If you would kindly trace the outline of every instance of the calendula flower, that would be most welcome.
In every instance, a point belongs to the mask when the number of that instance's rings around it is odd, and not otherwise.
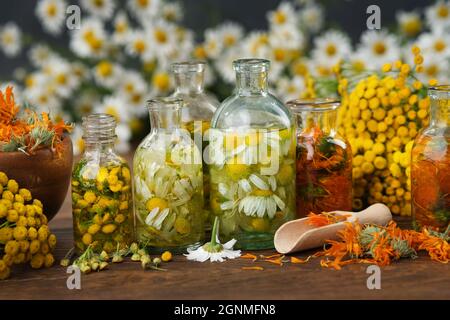
[[[106,20],[110,19],[114,11],[115,7],[115,2],[112,0],[81,0],[81,4],[83,8],[84,9],[90,14],[99,18]]]
[[[233,250],[233,246],[234,246],[236,242],[235,238],[222,245],[218,238],[219,219],[217,216],[215,219],[211,236],[211,241],[196,249],[188,249],[188,254],[185,255],[188,260],[203,262],[209,260],[212,262],[222,262],[226,259],[233,259],[238,258],[241,254],[241,250]]]
[[[64,0],[42,0],[37,2],[36,10],[36,14],[44,28],[48,32],[55,35],[60,34],[65,20],[66,14],[67,2]]]
[[[22,46],[22,34],[19,28],[16,24],[12,22],[8,22],[8,23],[0,28],[0,49],[5,55],[9,57],[13,57],[17,55],[20,51]]]

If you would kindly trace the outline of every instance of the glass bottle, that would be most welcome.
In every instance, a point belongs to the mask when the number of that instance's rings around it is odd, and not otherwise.
[[[177,253],[186,252],[186,248],[199,246],[204,237],[203,192],[203,185],[202,162],[200,152],[187,131],[181,129],[181,114],[182,100],[175,98],[156,98],[148,102],[151,125],[151,133],[139,144],[134,157],[133,164],[136,225],[136,232],[137,240],[147,245],[151,252],[161,252],[167,250]]]
[[[412,150],[411,175],[412,201],[412,214],[415,227],[431,227],[442,232],[449,226],[450,220],[450,149],[449,145],[450,137],[450,85],[444,85],[429,88],[428,93],[431,100],[431,116],[429,126],[423,129],[416,137]]]
[[[212,116],[219,105],[219,101],[213,96],[206,93],[204,89],[204,75],[206,67],[206,62],[199,61],[174,62],[171,67],[176,89],[172,96],[183,100],[183,104],[181,120],[183,129],[188,130],[196,144],[202,151],[202,157],[204,156],[204,152],[209,143],[208,138],[208,133]],[[209,193],[210,195],[209,172],[206,164],[203,160],[203,172],[204,206],[204,212],[207,225],[209,225]]]
[[[352,155],[350,144],[338,134],[336,125],[337,111],[341,102],[331,99],[314,99],[310,100],[295,100],[287,102],[296,119],[297,125],[297,175],[296,179],[297,195],[297,217],[301,218],[312,212],[318,214],[335,210],[351,211],[352,207]]]
[[[233,66],[236,73],[236,89],[233,95],[226,99],[215,113],[211,123],[210,138],[210,160],[211,194],[210,204],[212,213],[220,218],[220,232],[222,240],[237,239],[236,246],[245,249],[262,249],[273,248],[273,236],[278,227],[295,216],[295,133],[290,110],[280,101],[268,92],[268,74],[270,61],[262,59],[241,59],[233,62]]]
[[[75,249],[81,253],[91,245],[95,251],[99,252],[103,250],[110,253],[120,248],[130,245],[133,239],[133,225],[131,175],[126,161],[116,153],[114,149],[116,121],[113,116],[105,114],[92,114],[82,118],[83,136],[85,150],[79,161],[74,167],[72,178],[72,203]]]

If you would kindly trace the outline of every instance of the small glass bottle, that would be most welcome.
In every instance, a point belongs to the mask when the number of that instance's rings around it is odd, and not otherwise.
[[[314,99],[312,100],[294,100],[287,103],[296,118],[298,134],[297,157],[297,214],[298,218],[304,217],[311,212],[318,214],[336,210],[351,211],[352,207],[352,155],[350,144],[338,134],[336,125],[337,111],[341,102],[330,99]]]
[[[75,249],[81,253],[91,245],[97,253],[103,250],[110,253],[120,248],[122,249],[131,244],[133,237],[133,224],[131,176],[129,168],[125,160],[117,154],[114,149],[116,121],[112,116],[105,114],[93,114],[83,117],[83,138],[85,146],[85,150],[79,161],[74,167],[72,178],[72,201]]]
[[[211,195],[210,204],[213,215],[220,217],[220,232],[223,240],[237,239],[237,247],[250,250],[273,248],[273,236],[278,227],[295,217],[295,133],[291,113],[288,108],[268,91],[268,74],[270,61],[261,59],[243,59],[234,61],[233,66],[236,72],[236,92],[224,101],[214,115],[211,125],[210,136],[210,161]]]
[[[187,131],[181,129],[181,114],[182,100],[175,98],[156,98],[148,102],[151,125],[151,132],[140,144],[136,151],[133,162],[134,186],[134,198],[136,221],[136,232],[137,240],[147,245],[151,252],[161,252],[167,250],[177,253],[186,252],[187,248],[192,248],[200,245],[204,238],[203,189],[202,161],[200,152]]]
[[[187,61],[185,62],[176,62],[171,65],[171,69],[174,79],[176,89],[172,96],[183,100],[182,116],[181,117],[182,127],[190,132],[192,138],[196,144],[202,151],[202,157],[204,157],[204,153],[209,143],[208,134],[211,119],[215,111],[219,105],[219,101],[213,96],[205,92],[204,87],[204,75],[206,67],[206,63],[202,61]],[[209,189],[210,191],[208,166],[203,160],[203,170],[204,207],[205,218],[208,226],[209,224]]]
[[[443,232],[448,228],[450,221],[450,149],[449,145],[450,139],[450,85],[443,85],[429,88],[428,93],[431,100],[431,116],[429,126],[423,129],[416,137],[412,150],[411,175],[412,201],[412,212],[414,224],[416,228],[429,227]]]

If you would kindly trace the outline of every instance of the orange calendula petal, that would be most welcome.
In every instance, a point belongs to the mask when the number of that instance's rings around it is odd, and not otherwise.
[[[278,258],[282,256],[282,254],[274,254],[272,255],[268,256],[262,255],[260,255],[261,258],[266,259],[271,259]]]
[[[261,271],[265,269],[264,268],[260,266],[252,266],[250,267],[243,267],[240,269],[245,270],[257,270]]]
[[[308,262],[312,256],[309,256],[305,259],[303,259],[295,257],[291,257],[291,258],[290,262],[294,264],[303,264]]]
[[[247,253],[243,255],[239,258],[244,259],[253,259],[251,260],[255,261],[257,260],[257,256],[253,254]]]

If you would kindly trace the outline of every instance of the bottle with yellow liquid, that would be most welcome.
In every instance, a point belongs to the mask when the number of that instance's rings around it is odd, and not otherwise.
[[[204,152],[208,145],[208,133],[212,116],[219,105],[219,101],[213,96],[207,93],[204,88],[204,79],[206,68],[206,63],[202,61],[187,61],[185,62],[176,62],[171,65],[171,69],[174,79],[176,89],[172,96],[183,100],[183,106],[181,112],[181,118],[182,128],[186,129],[191,135],[191,137],[202,152],[204,158]],[[208,168],[203,160],[203,168],[204,207],[205,220],[208,229],[209,223],[209,177]]]
[[[273,236],[278,227],[295,216],[295,182],[296,170],[295,161],[296,147],[295,132],[291,113],[282,102],[268,92],[268,74],[270,61],[261,59],[241,59],[233,62],[237,81],[235,93],[224,101],[214,115],[211,123],[209,152],[211,188],[210,204],[213,215],[220,217],[220,232],[222,240],[237,239],[237,247],[249,250],[273,248]]]

